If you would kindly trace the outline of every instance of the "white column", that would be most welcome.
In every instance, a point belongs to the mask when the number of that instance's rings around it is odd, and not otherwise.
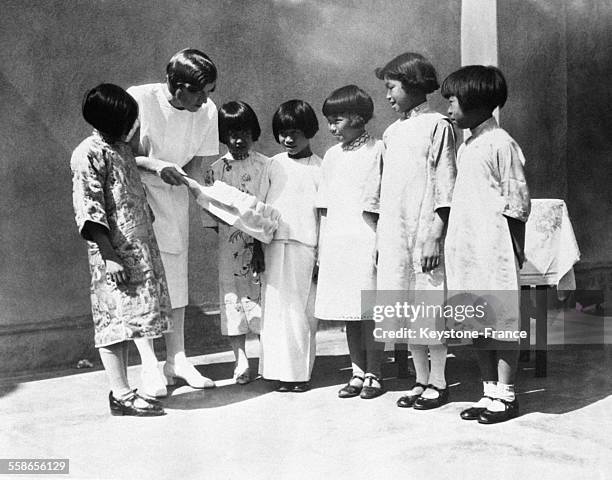
[[[461,62],[462,66],[478,64],[498,66],[497,10],[497,0],[462,0],[461,13]],[[499,109],[495,109],[494,115],[499,122]],[[469,137],[469,132],[464,132],[465,138]]]

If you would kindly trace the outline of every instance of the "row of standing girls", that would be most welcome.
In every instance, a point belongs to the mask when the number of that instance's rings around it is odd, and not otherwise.
[[[434,67],[420,55],[406,52],[375,72],[385,84],[387,99],[400,118],[386,130],[382,141],[372,138],[365,128],[373,113],[373,100],[354,84],[335,90],[323,103],[323,113],[337,142],[321,159],[311,152],[309,141],[319,129],[315,113],[307,103],[296,99],[280,106],[273,118],[273,135],[286,151],[270,159],[252,150],[262,130],[253,109],[244,102],[228,102],[218,111],[218,133],[229,152],[211,165],[202,182],[223,181],[279,209],[282,219],[270,245],[264,245],[204,212],[204,225],[219,231],[219,278],[222,333],[229,336],[236,357],[235,382],[248,383],[252,377],[244,345],[247,332],[261,333],[260,372],[264,378],[278,381],[279,392],[306,392],[314,363],[317,319],[345,321],[353,375],[339,393],[340,398],[374,398],[384,393],[381,367],[385,344],[373,340],[374,323],[361,306],[362,290],[518,290],[518,269],[523,261],[524,225],[529,212],[529,197],[522,168],[525,161],[517,144],[496,124],[491,112],[505,103],[507,92],[502,73],[494,67],[468,66],[450,75],[442,84],[442,95],[450,100],[449,119],[429,108],[426,96],[439,88]],[[164,370],[166,381],[178,377],[197,389],[215,385],[185,360],[182,328],[186,294],[173,298],[173,291],[186,291],[186,223],[187,194],[182,167],[190,163],[194,177],[202,157],[213,154],[217,111],[208,95],[215,88],[216,70],[208,57],[194,49],[177,53],[168,66],[166,83],[131,88],[130,92],[136,99],[140,130],[131,147],[138,155],[134,161],[126,144],[136,129],[132,115],[126,118],[119,104],[134,102],[103,84],[96,95],[109,98],[104,110],[85,99],[84,116],[98,131],[74,151],[72,162],[77,222],[89,244],[96,343],[111,382],[110,407],[113,414],[136,415],[164,414],[156,398],[166,393],[150,340],[165,332],[168,356]],[[461,413],[461,418],[487,423],[501,422],[519,414],[514,389],[516,351],[496,344],[497,340],[480,338],[474,342],[485,388],[482,399]],[[416,383],[396,404],[428,411],[450,401],[445,376],[446,346],[444,342],[414,341],[410,345],[416,372]],[[132,185],[142,212],[131,212],[109,180],[117,162],[135,178],[135,165],[151,173],[142,176],[154,217],[155,240],[142,186]],[[130,389],[125,374],[125,341],[136,338],[143,362],[144,396]],[[126,219],[138,216],[149,236],[123,252],[112,239]],[[455,136],[452,123],[473,133],[455,156]],[[162,261],[141,268],[131,257],[158,260],[158,241]],[[121,208],[105,211],[107,196],[111,195]],[[163,269],[168,280],[172,310],[168,306]],[[132,295],[145,279],[147,294]],[[486,235],[476,234],[486,222]],[[112,132],[108,124],[121,125]],[[518,320],[518,310],[508,314]]]

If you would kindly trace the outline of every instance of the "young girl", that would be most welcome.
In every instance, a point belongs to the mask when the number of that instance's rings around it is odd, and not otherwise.
[[[219,236],[219,279],[221,318],[221,333],[229,337],[235,356],[234,378],[238,384],[247,384],[251,379],[250,370],[245,348],[246,334],[250,332],[259,334],[261,321],[261,287],[257,275],[264,270],[263,250],[260,243],[238,229],[219,222],[211,214],[204,214],[204,226],[217,229]],[[219,131],[220,141],[228,147],[228,153],[213,163],[206,175],[206,184],[210,185],[216,180],[224,182],[254,196],[263,202],[268,192],[271,160],[252,149],[253,145],[259,138],[261,130],[257,117],[251,107],[244,102],[236,101],[224,104],[219,111]]]
[[[217,77],[216,66],[207,55],[197,49],[185,49],[173,55],[166,68],[166,82],[131,87],[128,91],[138,102],[141,127],[134,151],[138,165],[141,169],[148,200],[156,219],[154,227],[167,277],[172,309],[172,331],[165,334],[166,360],[163,370],[165,378],[160,374],[152,340],[144,339],[135,341],[142,359],[142,383],[144,391],[153,396],[167,395],[166,384],[173,384],[178,377],[194,388],[205,388],[214,387],[214,381],[201,375],[186,357],[184,343],[184,318],[188,295],[189,194],[185,184],[182,167],[189,168],[191,175],[197,178],[203,157],[218,154],[217,110],[215,104],[207,97],[215,88]]]
[[[500,301],[497,309],[490,318],[492,331],[519,330],[519,294],[518,271],[524,260],[524,240],[525,224],[530,211],[530,199],[523,169],[525,160],[518,144],[500,127],[492,116],[493,109],[504,106],[507,96],[507,86],[502,73],[496,67],[468,66],[453,73],[443,81],[441,93],[450,103],[448,113],[455,124],[461,129],[470,129],[471,135],[459,149],[457,162],[458,174],[452,201],[446,243],[447,274],[449,290],[493,291]],[[461,413],[461,418],[487,424],[505,421],[518,415],[518,402],[515,396],[514,385],[518,354],[518,343],[505,342],[492,338],[479,337],[474,343],[484,385],[484,396],[475,404]]]
[[[385,82],[386,96],[391,106],[402,117],[386,129],[382,139],[386,147],[381,189],[380,216],[377,234],[378,259],[377,290],[407,290],[413,297],[423,291],[433,292],[425,299],[444,301],[445,280],[443,254],[443,236],[448,216],[456,174],[455,153],[455,136],[451,122],[428,105],[426,96],[439,88],[435,68],[420,54],[408,52],[396,57],[383,67],[376,70],[376,76]],[[413,407],[419,409],[433,409],[448,402],[448,391],[444,375],[447,351],[445,342],[417,337],[410,345],[416,373],[416,384],[396,402],[399,407]],[[430,320],[425,319],[423,325],[431,327]]]
[[[315,341],[317,322],[313,315],[313,288],[312,277],[315,264],[318,229],[318,217],[315,202],[320,179],[321,159],[311,151],[309,140],[318,132],[318,122],[315,113],[309,104],[300,100],[292,100],[282,104],[273,116],[273,131],[276,141],[284,147],[285,152],[274,156],[270,187],[265,202],[278,209],[281,214],[279,226],[272,242],[264,247],[265,260],[263,321],[261,337],[262,351],[260,370],[264,378],[279,380],[278,392],[303,392],[309,389],[309,382],[316,353]]]
[[[91,287],[92,312],[95,328],[95,343],[110,382],[109,404],[112,415],[158,416],[165,413],[159,403],[142,397],[129,386],[127,376],[128,341],[137,338],[157,338],[168,329],[170,302],[160,255],[153,231],[149,209],[137,167],[128,142],[137,128],[138,105],[122,88],[111,84],[102,84],[87,92],[84,98],[82,112],[85,120],[95,128],[93,135],[84,140],[74,151],[71,160],[73,187],[73,203],[79,232],[88,242],[88,256],[92,278]]]
[[[375,258],[376,224],[379,210],[380,181],[383,147],[382,141],[373,139],[366,131],[365,126],[373,115],[373,103],[371,97],[357,86],[349,85],[333,91],[323,104],[323,114],[327,117],[330,132],[340,143],[327,151],[322,162],[322,179],[317,201],[317,206],[326,217],[323,221],[319,250],[320,266],[314,316],[321,319],[346,321],[346,332],[353,373],[351,380],[338,393],[341,398],[360,396],[365,399],[374,398],[383,393],[381,370],[384,345],[373,340],[374,323],[371,316],[363,311],[361,303],[361,291],[376,289]]]

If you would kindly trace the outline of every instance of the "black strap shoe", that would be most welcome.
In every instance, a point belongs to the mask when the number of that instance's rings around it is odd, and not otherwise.
[[[286,393],[291,391],[292,389],[292,384],[288,382],[281,382],[283,381],[279,382],[277,387],[276,390],[278,392]]]
[[[487,409],[480,414],[477,421],[481,424],[493,424],[503,422],[508,420],[514,418],[518,417],[519,411],[518,399],[516,398],[512,401],[508,401],[501,399],[494,399],[501,401],[505,407],[505,411],[496,411],[494,412]]]
[[[406,395],[401,397],[397,400],[396,405],[401,408],[408,408],[413,407],[415,401],[419,398],[420,394],[416,394],[414,395]],[[416,382],[411,388],[412,391],[414,388],[419,387],[423,389],[423,392],[428,386],[423,384]]]
[[[307,391],[310,390],[310,386],[308,382],[295,382],[292,387],[291,391],[295,393],[302,393]]]
[[[443,389],[434,386],[430,384],[427,388],[435,389],[439,393],[438,397],[431,399],[420,396],[416,399],[414,403],[413,408],[417,410],[428,410],[437,408],[449,402],[449,391],[448,387]]]
[[[372,399],[380,396],[384,393],[384,389],[382,381],[380,378],[372,374],[366,374],[366,378],[362,389],[360,395],[361,399]],[[374,386],[372,381],[376,381],[380,386]]]
[[[460,417],[464,420],[478,420],[480,414],[487,409],[484,407],[470,407],[460,412]],[[487,398],[492,401],[494,399],[491,397],[483,394],[483,398]]]
[[[160,416],[165,415],[165,412],[159,403],[154,403],[139,395],[138,395],[135,389],[130,395],[125,398],[120,400],[114,397],[111,390],[109,394],[109,403],[111,415],[116,416]],[[140,400],[146,404],[143,406],[139,406],[135,403]]]
[[[351,385],[350,381],[344,387],[339,390],[338,394],[339,398],[349,398],[359,396],[362,390],[363,386],[363,382],[365,381],[364,377],[357,375],[353,375],[351,381],[356,378],[360,379],[362,382],[362,386],[356,387],[358,386]]]

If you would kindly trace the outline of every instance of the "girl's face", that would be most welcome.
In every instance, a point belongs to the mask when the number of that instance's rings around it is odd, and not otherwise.
[[[463,110],[456,96],[449,96],[449,102],[448,115],[453,122],[461,129],[472,129],[476,127],[486,120],[491,117],[491,111],[485,108],[479,108],[467,111]]]
[[[279,132],[279,142],[285,149],[288,154],[292,155],[296,155],[304,150],[309,147],[309,139],[305,135],[303,131],[296,129],[292,129],[288,130],[284,130]]]
[[[340,143],[346,144],[360,136],[364,131],[364,126],[353,126],[353,122],[354,120],[352,116],[347,114],[342,115],[332,115],[327,117],[329,131]]]
[[[392,79],[385,78],[386,96],[393,110],[399,113],[403,113],[413,108],[412,100],[403,87],[401,81]]]
[[[215,89],[216,83],[212,83],[210,84],[206,84],[202,90],[196,91],[192,91],[186,88],[180,87],[175,91],[174,97],[178,106],[193,113],[198,111],[207,101],[209,96]]]
[[[227,135],[226,144],[229,150],[233,155],[242,156],[248,153],[252,147],[253,143],[252,134],[248,128],[243,130],[230,130]]]
[[[448,99],[449,102],[448,113],[449,118],[461,129],[467,129],[471,127],[466,124],[466,116],[462,109],[456,96],[450,96]]]

